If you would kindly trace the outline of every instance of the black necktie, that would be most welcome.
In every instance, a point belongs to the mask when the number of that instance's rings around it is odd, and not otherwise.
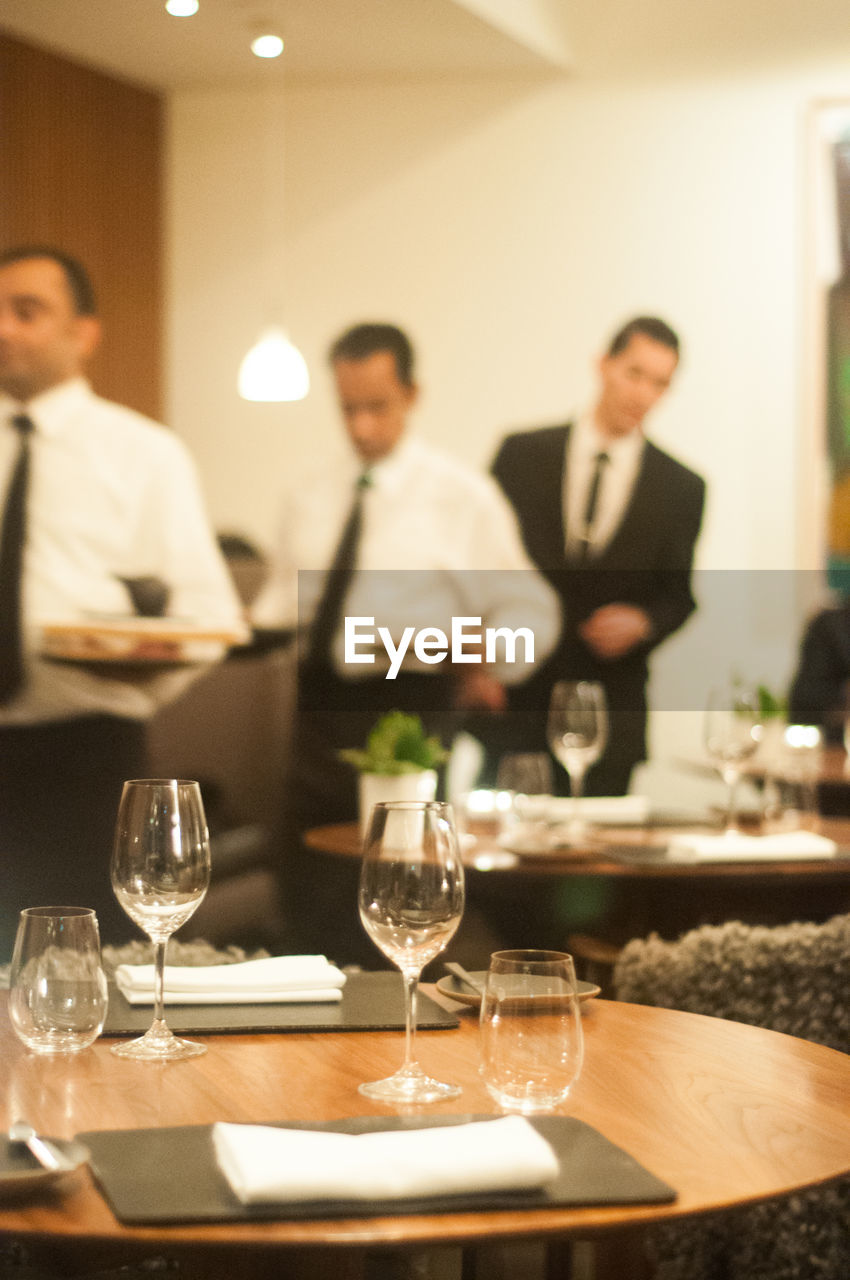
[[[24,680],[24,669],[21,616],[22,574],[23,551],[26,538],[26,505],[30,467],[30,435],[34,428],[29,417],[22,414],[12,418],[12,424],[20,434],[18,453],[12,472],[7,492],[0,537],[0,705],[9,702],[21,688]]]
[[[583,519],[583,533],[579,551],[580,559],[585,560],[588,556],[591,543],[591,533],[595,522],[604,467],[610,461],[609,456],[606,452],[602,451],[597,454],[589,488]]]
[[[341,534],[332,563],[328,571],[323,592],[314,615],[310,636],[309,662],[313,665],[327,663],[338,627],[345,596],[355,569],[359,542],[362,529],[362,514],[363,494],[372,482],[368,472],[363,472],[357,480],[353,502]]]

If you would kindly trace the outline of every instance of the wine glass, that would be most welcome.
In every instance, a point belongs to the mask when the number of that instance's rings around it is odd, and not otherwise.
[[[125,781],[120,803],[111,866],[112,888],[122,908],[153,941],[155,958],[154,1013],[151,1028],[139,1039],[114,1045],[112,1051],[120,1056],[159,1061],[204,1054],[206,1045],[177,1039],[166,1025],[164,1014],[164,965],[168,939],[194,912],[207,892],[210,876],[210,847],[199,783],[174,779]]]
[[[587,681],[559,681],[552,689],[548,717],[547,732],[550,749],[568,774],[573,802],[573,816],[568,828],[568,834],[573,844],[586,836],[586,830],[580,816],[580,803],[587,769],[598,760],[607,743],[608,731],[607,703],[604,688],[600,683]]]
[[[393,1075],[380,1081],[360,1084],[360,1091],[370,1098],[391,1103],[427,1103],[459,1095],[459,1086],[430,1079],[417,1064],[414,1052],[417,986],[423,967],[440,953],[454,935],[464,908],[464,876],[452,807],[441,802],[380,802],[374,806],[365,841],[359,888],[359,912],[364,929],[381,951],[400,969],[404,980],[406,1025],[404,1065]]]
[[[704,739],[705,745],[728,789],[725,829],[727,834],[738,834],[736,798],[738,784],[746,762],[757,750],[762,734],[757,691],[735,680],[731,684],[710,690],[704,721]]]

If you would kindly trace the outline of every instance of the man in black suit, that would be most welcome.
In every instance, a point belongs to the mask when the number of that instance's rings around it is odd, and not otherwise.
[[[633,767],[646,756],[648,657],[654,648],[684,623],[695,607],[690,581],[693,550],[701,525],[705,491],[703,479],[644,438],[643,420],[670,386],[680,358],[676,332],[656,317],[636,317],[618,331],[599,363],[599,393],[593,408],[574,422],[510,435],[501,443],[492,470],[517,512],[528,554],[557,589],[564,606],[565,624],[560,646],[528,683],[512,692],[509,714],[502,720],[504,749],[544,749],[546,712],[552,684],[561,678],[601,681],[609,703],[609,744],[602,758],[588,773],[584,787],[588,794],[626,794]],[[564,788],[567,780],[561,768],[554,775]]]

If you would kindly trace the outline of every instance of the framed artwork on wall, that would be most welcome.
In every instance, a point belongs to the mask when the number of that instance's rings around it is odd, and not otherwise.
[[[806,390],[805,427],[801,477],[808,499],[803,531],[804,563],[825,569],[828,586],[841,595],[850,595],[850,98],[815,103],[809,120],[806,229],[807,283],[805,305]]]

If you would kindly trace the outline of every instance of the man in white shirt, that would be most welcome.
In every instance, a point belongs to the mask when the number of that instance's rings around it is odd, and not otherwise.
[[[347,331],[331,346],[330,359],[350,449],[299,483],[283,506],[283,527],[269,585],[254,612],[255,622],[275,626],[300,624],[301,672],[293,799],[297,829],[357,817],[356,775],[337,758],[340,747],[363,747],[369,729],[383,712],[395,708],[421,715],[427,729],[449,743],[467,710],[478,709],[497,717],[504,710],[506,685],[523,681],[555,645],[560,628],[560,610],[555,594],[525,555],[513,511],[493,481],[408,434],[408,423],[418,395],[408,336],[391,324],[364,324]],[[363,635],[376,635],[382,625],[396,646],[407,629],[451,631],[453,617],[481,619],[469,632],[483,635],[486,628],[527,629],[534,634],[533,658],[519,645],[514,662],[500,647],[493,662],[422,661],[411,642],[393,679],[386,645],[365,641],[346,655],[345,618],[374,619],[374,625],[360,624]],[[353,572],[348,573],[328,636],[327,596],[353,504],[359,505],[359,528]],[[339,899],[339,918],[346,911],[356,920],[355,899]],[[472,642],[467,657],[477,656]]]
[[[121,671],[111,664],[53,661],[42,652],[42,626],[51,623],[74,623],[99,615],[132,617],[135,605],[124,579],[158,581],[170,614],[237,631],[241,612],[229,575],[208,525],[193,464],[181,441],[162,426],[94,395],[82,372],[101,335],[92,286],[83,266],[58,250],[39,246],[0,253],[0,481],[7,521],[19,458],[28,449],[25,536],[19,586],[11,580],[11,566],[0,556],[0,609],[6,617],[11,593],[19,598],[20,644],[6,625],[0,634],[0,838],[4,887],[0,917],[0,953],[8,953],[12,924],[20,908],[45,900],[94,906],[107,939],[132,929],[114,902],[109,883],[109,853],[122,781],[145,770],[145,722],[159,704],[186,686],[187,673],[153,668]]]
[[[527,551],[570,606],[561,642],[549,661],[518,694],[505,721],[516,743],[523,739],[526,749],[543,749],[546,707],[552,684],[561,678],[601,681],[607,693],[610,719],[609,745],[600,762],[589,771],[585,784],[589,795],[626,793],[633,767],[646,756],[646,689],[649,653],[688,618],[695,606],[690,587],[692,556],[701,523],[705,491],[703,479],[645,439],[644,418],[669,388],[679,361],[679,338],[662,319],[643,315],[622,326],[599,361],[599,391],[593,408],[574,423],[513,434],[502,442],[492,469],[518,515]],[[557,771],[562,787],[567,782],[562,770]]]

